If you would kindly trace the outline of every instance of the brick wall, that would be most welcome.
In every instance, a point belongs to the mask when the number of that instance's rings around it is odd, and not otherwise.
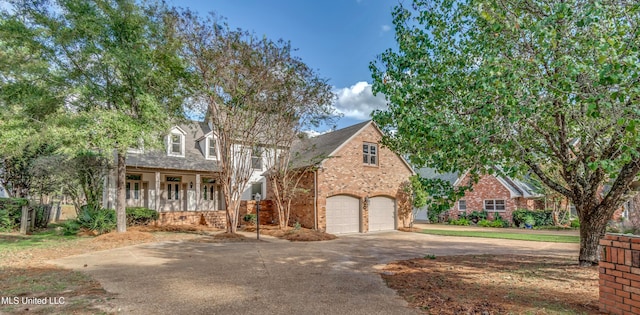
[[[226,215],[225,211],[176,211],[174,212],[160,212],[158,220],[156,220],[156,224],[163,225],[205,225],[222,229],[226,228]]]
[[[277,225],[277,219],[276,212],[274,208],[275,206],[271,200],[260,200],[260,225],[272,224],[274,221]],[[240,224],[243,224],[243,219],[246,214],[256,213],[257,208],[255,200],[250,200],[246,201],[241,201],[239,215]]]
[[[640,236],[635,236],[612,234],[608,234],[599,242],[602,248],[601,259],[599,265],[599,299],[600,311],[607,314],[640,314]]]

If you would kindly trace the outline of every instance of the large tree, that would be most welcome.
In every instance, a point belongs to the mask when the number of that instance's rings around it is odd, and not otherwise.
[[[60,0],[55,1],[14,1],[12,11],[3,15],[3,20],[10,21],[15,29],[24,32],[9,34],[27,44],[38,46],[49,70],[61,74],[68,92],[64,100],[66,118],[55,122],[65,126],[66,137],[75,148],[83,148],[115,153],[117,169],[117,195],[116,206],[118,232],[126,231],[124,187],[127,149],[142,146],[148,148],[160,145],[160,135],[167,131],[173,117],[183,117],[180,79],[185,73],[172,34],[172,20],[162,5],[142,3],[131,0]]]
[[[408,154],[413,163],[437,168],[442,171],[469,172],[473,174],[495,171],[512,175],[530,173],[545,185],[566,197],[575,205],[581,224],[580,265],[592,265],[598,262],[598,243],[613,212],[621,206],[632,182],[637,179],[640,168],[639,134],[640,102],[640,4],[635,1],[592,1],[440,0],[416,1],[409,7],[398,5],[393,14],[398,49],[385,51],[371,65],[374,81],[374,90],[385,94],[389,102],[388,110],[376,113],[374,118],[383,128],[398,130],[385,139],[385,143],[399,152]]]
[[[293,56],[289,43],[257,37],[252,33],[238,29],[230,29],[223,19],[213,14],[205,17],[186,10],[175,14],[180,17],[179,31],[183,42],[182,56],[189,64],[193,74],[192,87],[195,105],[207,112],[206,120],[211,123],[213,134],[219,150],[218,161],[219,179],[224,193],[228,233],[236,233],[241,198],[251,181],[258,177],[266,168],[274,165],[275,161],[288,162],[288,149],[301,127],[316,123],[329,116],[332,96],[329,85],[300,60]]]

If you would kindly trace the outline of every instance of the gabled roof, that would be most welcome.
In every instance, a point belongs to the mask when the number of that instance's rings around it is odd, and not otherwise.
[[[542,195],[536,192],[536,188],[528,180],[521,180],[505,176],[497,176],[493,175],[502,185],[510,191],[512,197],[535,198],[542,197]],[[423,168],[416,171],[422,177],[432,179],[441,179],[447,181],[452,185],[458,185],[459,183],[467,174],[465,171],[460,177],[459,173],[438,173],[434,168]]]
[[[160,169],[183,170],[209,172],[214,172],[218,170],[217,161],[207,160],[204,154],[200,149],[197,140],[211,131],[207,123],[194,121],[176,125],[179,129],[185,133],[185,157],[167,156],[166,142],[162,149],[141,153],[127,153],[126,163],[128,167],[160,168]]]
[[[292,146],[291,155],[292,153],[291,164],[292,169],[309,166],[321,163],[327,158],[332,156],[336,153],[347,143],[368,125],[372,125],[381,133],[383,133],[371,119],[357,124],[311,138],[298,141]],[[409,170],[414,173],[413,169],[403,157],[399,155],[398,156]]]
[[[330,132],[311,138],[298,141],[293,145],[291,150],[292,158],[292,168],[298,168],[318,164],[335,152],[345,143],[354,136],[362,129],[371,122],[370,120],[353,125],[345,128]]]

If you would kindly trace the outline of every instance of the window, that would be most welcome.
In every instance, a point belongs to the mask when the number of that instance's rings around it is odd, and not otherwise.
[[[466,212],[466,200],[459,200],[458,203],[458,210],[461,212]]]
[[[171,133],[168,137],[168,155],[173,156],[177,156],[184,157],[184,150],[185,146],[184,139],[184,134],[183,134],[178,131],[176,131]]]
[[[254,147],[252,150],[252,154],[251,161],[253,170],[254,169],[262,169],[262,157],[263,149],[260,147]]]
[[[206,147],[206,151],[207,155],[206,158],[209,159],[217,159],[217,150],[216,143],[215,139],[211,136],[207,138]]]
[[[501,212],[505,211],[505,200],[485,200],[484,203],[484,210],[489,211]]]
[[[262,183],[256,183],[252,184],[252,193],[251,198],[254,199],[255,199],[256,194],[258,194],[258,192],[261,196],[263,200],[265,196],[262,191]]]
[[[363,146],[363,163],[366,165],[377,165],[378,162],[377,155],[378,157],[377,144],[368,143],[364,143]]]
[[[202,198],[204,200],[214,200],[215,196],[214,192],[215,190],[215,185],[216,181],[214,179],[208,178],[202,178],[203,187]]]
[[[166,182],[168,182],[167,187],[167,199],[170,200],[179,200],[180,198],[180,187],[181,177],[171,177],[167,176],[166,178]]]
[[[140,192],[142,175],[138,174],[127,174],[126,177],[125,191],[126,199],[132,199],[139,200],[140,198]]]

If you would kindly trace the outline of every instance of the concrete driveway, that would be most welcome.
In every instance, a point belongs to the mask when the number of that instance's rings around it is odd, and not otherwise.
[[[387,232],[344,236],[332,241],[296,243],[269,238],[261,242],[227,243],[169,242],[146,244],[69,257],[54,261],[57,265],[86,272],[101,283],[106,290],[117,294],[117,298],[112,301],[123,314],[385,314],[416,314],[394,291],[386,287],[378,273],[383,264],[396,260],[421,257],[431,253],[437,256],[465,254],[514,254],[556,256],[577,256],[579,244],[548,243],[493,239],[450,237],[400,232]]]

